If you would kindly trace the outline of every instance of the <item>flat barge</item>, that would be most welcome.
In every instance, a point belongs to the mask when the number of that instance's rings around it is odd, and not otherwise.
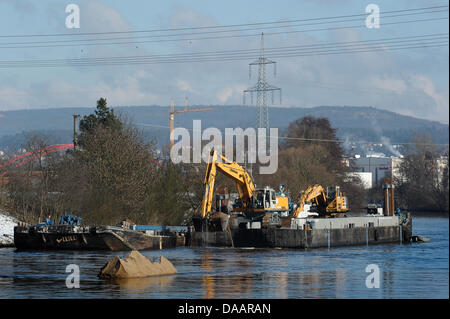
[[[120,226],[91,226],[69,225],[37,225],[33,226],[19,225],[14,228],[14,243],[16,248],[20,250],[89,250],[124,251],[139,250],[156,250],[160,249],[173,248],[186,245],[185,229],[180,229],[173,230],[162,226],[145,226],[137,227],[138,225],[122,227]]]
[[[385,243],[403,243],[410,242],[412,237],[412,216],[408,213],[400,216],[372,216],[329,218],[310,218],[284,219],[281,227],[262,227],[261,222],[243,222],[236,218],[228,218],[228,220],[222,220],[222,226],[224,230],[215,231],[207,228],[208,223],[198,223],[190,234],[190,247],[247,247],[270,248],[293,248],[300,249],[361,245],[369,245]]]

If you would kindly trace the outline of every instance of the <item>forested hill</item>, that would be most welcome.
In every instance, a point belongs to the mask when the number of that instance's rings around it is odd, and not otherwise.
[[[282,107],[270,107],[270,127],[277,127],[281,130],[286,129],[289,123],[304,116],[327,117],[330,121],[333,127],[338,129],[338,137],[347,141],[378,141],[383,137],[387,137],[394,143],[409,142],[416,132],[421,132],[429,134],[437,144],[447,144],[449,140],[449,126],[438,122],[420,119],[385,110],[369,107],[343,106],[321,106],[310,108]],[[93,112],[94,108],[83,108],[61,108],[30,110],[2,111],[4,117],[0,119],[0,149],[18,146],[23,142],[23,132],[38,131],[43,131],[52,136],[56,143],[65,143],[71,141],[73,128],[73,114],[87,115]],[[213,108],[213,111],[175,114],[175,126],[191,128],[193,119],[202,119],[202,128],[215,127],[222,129],[229,127],[238,127],[247,128],[255,125],[256,119],[256,108],[251,106],[207,106]],[[168,106],[144,106],[116,107],[112,106],[118,114],[123,114],[130,120],[146,131],[149,137],[153,137],[157,139],[160,145],[168,143]],[[195,105],[190,108],[205,107],[205,105]]]

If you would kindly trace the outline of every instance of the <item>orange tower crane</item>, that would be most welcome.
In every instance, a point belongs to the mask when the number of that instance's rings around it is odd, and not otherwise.
[[[174,115],[176,114],[192,112],[210,111],[214,109],[210,108],[202,108],[188,109],[188,100],[186,96],[185,103],[185,109],[183,110],[174,110],[174,102],[172,98],[170,104],[169,116],[170,136],[170,148],[171,150],[174,145]]]

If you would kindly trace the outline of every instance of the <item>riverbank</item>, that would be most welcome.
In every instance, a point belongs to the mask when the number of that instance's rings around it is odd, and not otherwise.
[[[17,224],[17,220],[3,211],[0,211],[0,247],[13,247],[14,245],[14,228]]]
[[[442,218],[449,218],[449,212],[433,212],[415,211],[411,211],[411,215],[414,217],[427,217],[431,218],[435,217]]]

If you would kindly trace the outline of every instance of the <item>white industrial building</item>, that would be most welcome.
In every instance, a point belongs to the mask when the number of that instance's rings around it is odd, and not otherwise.
[[[364,186],[368,188],[373,187],[379,186],[383,183],[384,179],[394,177],[394,178],[399,177],[399,166],[403,158],[393,157],[372,156],[368,155],[370,156],[362,157],[357,156],[351,161],[353,162],[354,174],[358,175],[363,182]],[[371,185],[368,187],[366,186]]]
[[[380,186],[383,182],[385,178],[390,178],[392,177],[397,180],[401,180],[402,178],[400,171],[400,166],[404,157],[367,156],[365,158],[358,155],[348,161],[352,163],[353,172],[348,175],[351,176],[359,176],[366,190],[368,188]],[[447,167],[448,157],[442,155],[436,162],[440,182],[443,176],[445,167]]]

